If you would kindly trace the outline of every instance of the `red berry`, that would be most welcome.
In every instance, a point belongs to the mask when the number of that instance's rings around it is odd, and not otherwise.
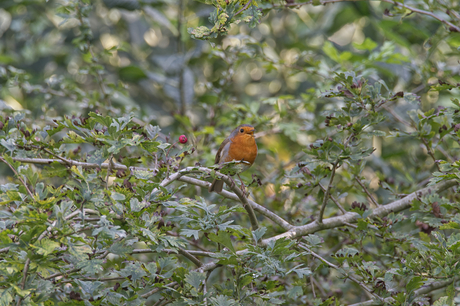
[[[181,135],[179,138],[179,142],[182,144],[188,143],[187,142],[188,140],[186,136],[185,135]]]

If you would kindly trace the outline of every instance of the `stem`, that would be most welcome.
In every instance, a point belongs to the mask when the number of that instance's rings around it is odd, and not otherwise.
[[[1,155],[0,157],[0,161],[1,161],[9,166],[12,171],[13,171],[20,181],[23,184],[32,200],[35,204],[35,200],[33,194],[25,182],[21,177],[14,167],[7,162]]]
[[[363,283],[355,277],[347,274],[344,274],[345,276],[357,284],[362,288],[365,290],[366,294],[368,294],[371,298],[375,298],[381,301],[384,299],[371,292],[373,291],[369,288]],[[331,263],[324,258],[317,254],[307,247],[308,246],[304,244],[299,242],[298,247],[307,251],[314,257],[320,260],[327,265],[332,268],[339,270],[339,266],[337,266]]]
[[[331,200],[335,203],[337,207],[341,210],[342,214],[345,214],[347,212],[338,201],[334,196],[330,195]],[[326,188],[320,183],[319,182],[319,186],[323,191],[324,193],[326,190]]]
[[[21,287],[23,291],[25,288],[25,284],[29,267],[30,262],[30,258],[27,258],[27,259],[24,266],[23,274],[23,278],[21,283]],[[16,305],[19,306],[21,305],[22,301],[22,299],[24,298],[20,297]]]
[[[251,5],[252,1],[253,0],[249,0],[243,7],[243,8],[240,9],[235,15],[235,16],[238,15],[245,10]]]
[[[358,183],[363,189],[366,194],[367,194],[371,201],[376,207],[380,207],[380,206],[377,201],[376,201],[372,195],[368,190],[366,187],[358,177],[356,175],[355,179]]]
[[[109,185],[109,177],[112,170],[113,164],[113,153],[112,153],[109,159],[107,171],[106,182],[106,189],[108,189]]]
[[[331,177],[329,182],[328,186],[324,195],[323,201],[320,212],[318,220],[319,225],[320,224],[322,224],[323,220],[323,216],[326,205],[329,198],[330,191],[332,187],[333,180],[335,176],[336,170],[337,164],[338,166],[338,161],[336,161],[333,165]]]
[[[427,141],[422,137],[421,139],[425,146],[427,150],[427,153],[430,155],[434,162],[439,172],[441,172],[440,166],[439,165],[436,161],[436,159],[432,150]]]

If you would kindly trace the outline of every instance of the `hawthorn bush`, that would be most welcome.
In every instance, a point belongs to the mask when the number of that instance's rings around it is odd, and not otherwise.
[[[0,305],[426,305],[460,305],[460,205],[458,196],[460,131],[460,8],[457,1],[342,1],[314,0],[309,2],[248,0],[242,1],[90,0],[3,0],[0,4],[0,231]],[[215,151],[234,128],[243,123],[255,125],[259,154],[253,167],[241,175],[250,195],[246,196],[229,174],[239,170],[238,164],[213,165]],[[227,182],[223,193],[210,193],[206,190],[215,176]]]

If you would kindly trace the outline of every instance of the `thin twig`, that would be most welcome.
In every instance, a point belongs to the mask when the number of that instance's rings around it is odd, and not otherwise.
[[[188,251],[179,247],[178,250],[179,253],[187,258],[191,261],[196,265],[199,267],[200,267],[204,264],[194,256]]]
[[[436,145],[437,150],[446,157],[447,160],[448,158],[449,162],[453,163],[456,160],[451,156],[450,156],[448,152],[439,144],[439,141],[437,147]]]
[[[14,167],[7,162],[1,155],[0,157],[0,161],[1,161],[9,166],[9,168],[13,171],[20,181],[24,186],[29,194],[29,195],[34,203],[35,201],[33,194],[25,182],[21,177]]]
[[[332,172],[330,180],[328,186],[324,195],[323,201],[318,219],[318,223],[321,224],[322,224],[323,220],[323,216],[326,205],[329,198],[330,191],[332,187],[332,185],[336,171],[336,168],[338,164],[338,161],[337,161],[333,164],[332,168]]]
[[[106,189],[110,188],[109,187],[109,177],[112,170],[113,162],[113,152],[110,156],[108,163],[108,165],[109,165],[107,169],[106,184]]]
[[[408,127],[413,128],[413,127],[410,123],[406,121],[401,117],[390,107],[386,105],[382,106],[385,110],[389,112],[395,119],[404,125]]]
[[[253,0],[249,0],[243,7],[243,8],[240,9],[235,15],[235,16],[238,15],[245,10],[251,5],[252,1]]]
[[[374,198],[371,193],[370,193],[366,187],[359,178],[359,177],[356,176],[355,179],[358,183],[363,189],[364,191],[368,196],[371,201],[376,207],[380,207],[380,205],[378,203]]]
[[[230,188],[237,196],[242,204],[243,208],[247,211],[253,230],[256,230],[258,227],[258,222],[253,210],[252,206],[250,205],[248,200],[242,191],[234,184],[232,184],[232,180],[230,177],[219,172],[208,168],[202,167],[188,167],[172,174],[165,178],[160,184],[161,187],[164,187],[176,180],[179,180],[183,175],[191,173],[206,173],[211,174],[213,171],[217,177],[225,182]],[[156,192],[157,189],[153,189],[152,193]]]
[[[263,215],[284,229],[288,230],[295,227],[289,223],[285,220],[263,206],[251,200],[247,200],[254,210]],[[198,186],[207,189],[211,183],[197,179],[186,176],[182,176],[177,180]],[[223,191],[218,194],[226,198],[238,201],[239,200],[238,196],[234,193],[225,190],[221,190]]]
[[[357,284],[362,288],[364,289],[366,293],[369,297],[379,299],[377,300],[383,301],[383,298],[380,297],[372,292],[373,291],[369,288],[362,282],[355,277],[351,275],[345,273],[345,277],[348,278]],[[328,261],[324,258],[317,254],[309,248],[308,247],[308,246],[303,243],[299,243],[298,246],[299,247],[307,251],[314,257],[320,260],[324,263],[330,267],[336,269],[340,273],[339,266],[333,264]]]
[[[324,290],[321,285],[313,276],[312,274],[311,279],[312,283],[317,287],[320,292],[322,298],[325,299],[327,298],[327,294]],[[313,285],[312,288],[314,288]]]
[[[30,262],[30,258],[27,258],[27,259],[24,266],[23,273],[23,278],[21,283],[21,287],[23,291],[25,289],[25,285],[28,271]],[[22,299],[24,298],[20,297],[19,298],[17,304],[17,306],[21,305]]]
[[[431,157],[437,168],[440,173],[441,171],[439,164],[438,164],[433,152],[431,148],[425,138],[421,137],[421,139],[425,146],[427,150],[427,152]]]
[[[345,214],[347,212],[338,201],[334,196],[330,195],[330,199],[335,203],[337,207],[341,210],[342,214]],[[324,193],[326,190],[326,188],[320,183],[318,184],[319,186],[323,191]]]

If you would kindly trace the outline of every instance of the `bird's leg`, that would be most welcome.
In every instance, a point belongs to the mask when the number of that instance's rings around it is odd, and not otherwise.
[[[246,192],[246,190],[245,186],[239,174],[237,174],[240,180],[241,184],[240,189],[242,190],[243,194],[246,198],[250,195],[248,194],[250,193]]]

